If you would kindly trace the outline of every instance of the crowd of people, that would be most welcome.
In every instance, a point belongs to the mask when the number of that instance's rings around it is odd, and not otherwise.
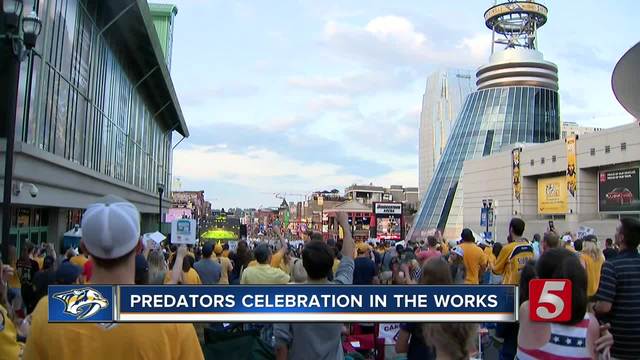
[[[633,219],[621,219],[614,239],[606,239],[602,250],[595,234],[576,239],[572,234],[557,234],[553,229],[541,235],[535,234],[530,241],[523,237],[526,223],[517,217],[510,221],[508,239],[503,243],[477,238],[471,230],[465,228],[458,239],[445,240],[439,230],[415,243],[354,242],[346,215],[338,213],[337,220],[343,231],[343,239],[324,239],[321,233],[308,232],[300,246],[291,246],[288,239],[292,235],[275,226],[272,230],[275,238],[261,241],[240,241],[233,250],[226,244],[210,242],[192,246],[141,241],[139,212],[131,203],[114,196],[106,196],[88,207],[82,218],[83,236],[79,250],[69,249],[58,255],[50,243],[39,246],[25,244],[19,253],[12,248],[9,263],[1,266],[0,297],[0,359],[47,359],[90,358],[203,359],[201,324],[178,323],[174,324],[118,323],[103,324],[48,323],[47,287],[52,284],[187,284],[191,285],[282,284],[321,284],[392,285],[505,284],[519,286],[519,323],[480,324],[458,323],[401,324],[395,347],[397,353],[406,354],[407,359],[468,359],[479,352],[478,334],[489,332],[499,347],[499,359],[640,359],[640,222]],[[278,323],[266,326],[275,359],[343,359],[346,355],[344,339],[348,332],[348,324],[330,323]],[[570,279],[572,284],[572,312],[570,321],[559,323],[537,323],[529,320],[528,282],[533,278]]]

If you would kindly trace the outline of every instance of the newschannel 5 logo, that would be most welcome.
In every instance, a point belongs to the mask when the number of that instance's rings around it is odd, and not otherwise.
[[[114,320],[114,291],[112,286],[96,285],[53,285],[48,288],[49,318],[49,322],[110,322]]]
[[[530,320],[540,322],[562,322],[571,320],[572,310],[572,284],[570,280],[566,279],[532,279],[529,284]]]

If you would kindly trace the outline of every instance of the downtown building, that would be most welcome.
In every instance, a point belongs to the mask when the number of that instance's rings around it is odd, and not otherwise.
[[[467,70],[448,69],[435,71],[427,79],[425,91],[423,96],[419,130],[419,198],[423,197],[432,178],[437,164],[445,148],[451,128],[467,95],[475,90],[475,86],[472,73]]]
[[[170,206],[173,132],[185,137],[189,134],[170,75],[166,59],[169,54],[163,51],[147,2],[142,0],[126,1],[119,0],[99,1],[74,0],[64,1],[25,1],[24,13],[35,11],[42,21],[43,28],[34,51],[21,65],[15,134],[8,134],[6,124],[0,124],[0,159],[5,159],[5,141],[7,136],[15,136],[14,167],[12,186],[11,234],[8,242],[19,249],[27,240],[35,243],[49,242],[61,249],[63,234],[80,223],[83,209],[102,195],[113,194],[132,202],[141,213],[141,228],[143,232],[156,230],[159,222],[159,207],[166,208]],[[159,200],[159,188],[163,188],[163,197]]]
[[[407,238],[413,241],[425,236],[428,230],[432,228],[443,230],[446,237],[452,238],[458,237],[463,226],[463,165],[466,160],[482,157],[510,148],[517,143],[541,143],[560,139],[560,124],[557,65],[545,60],[537,48],[536,30],[544,25],[547,19],[547,8],[534,2],[522,1],[495,5],[485,12],[485,25],[494,32],[491,57],[488,64],[479,68],[476,74],[477,90],[468,95],[451,130],[449,138],[428,188],[421,201],[420,208]],[[497,46],[504,46],[503,50],[493,50]]]
[[[563,121],[561,131],[561,137],[566,138],[577,135],[578,136],[589,134],[603,130],[604,129],[599,127],[583,126],[575,122]]]

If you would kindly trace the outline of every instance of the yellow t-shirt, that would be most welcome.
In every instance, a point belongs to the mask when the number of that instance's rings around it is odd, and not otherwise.
[[[441,244],[441,252],[443,256],[447,256],[448,255],[450,251],[449,246],[447,242],[445,242]]]
[[[184,272],[182,273],[182,277],[183,281],[182,284],[187,285],[201,285],[202,283],[200,278],[195,269],[191,268],[188,272]],[[168,271],[165,273],[164,284],[169,284],[171,280],[172,276],[172,271]]]
[[[204,358],[193,324],[184,323],[125,323],[111,324],[77,323],[48,323],[48,298],[44,297],[38,304],[33,313],[31,329],[24,352],[24,360],[90,359],[98,360],[125,359],[144,359],[165,360],[175,359],[200,360]]]
[[[465,268],[465,284],[479,284],[479,275],[482,269],[486,268],[487,263],[487,259],[482,249],[473,242],[463,242],[460,246],[463,250],[463,260]]]
[[[485,246],[484,252],[488,262],[488,266],[492,269],[495,264],[496,260],[495,254],[494,256],[493,252],[492,247],[487,246],[486,248]]]
[[[335,274],[339,266],[341,261],[339,259],[335,258],[334,257],[333,267],[332,265],[332,270],[333,274]]]
[[[222,269],[221,270],[221,276],[219,281],[218,284],[222,284],[227,285],[229,284],[228,274],[234,269],[229,258],[223,256],[221,257],[217,257],[217,259],[221,265]]]
[[[602,266],[605,259],[601,256],[599,259],[595,260],[590,256],[586,254],[580,254],[580,259],[584,262],[587,275],[587,295],[590,297],[596,294],[599,284]]]
[[[42,270],[43,268],[44,256],[40,256],[42,257],[36,257],[32,260],[35,260],[38,264],[39,269]]]
[[[281,269],[282,271],[288,274],[291,274],[291,270],[289,265],[284,263],[283,258],[284,260],[284,251],[278,251],[274,254],[273,254],[271,262],[271,266],[277,268]]]
[[[243,284],[286,284],[290,281],[290,276],[278,268],[274,268],[268,264],[259,264],[255,266],[249,267],[243,271],[240,283]]]
[[[508,285],[519,285],[521,271],[528,261],[534,259],[533,247],[526,241],[518,241],[507,244],[503,247],[496,261],[493,272],[498,275],[503,275],[503,284]]]
[[[0,357],[8,359],[18,359],[21,349],[20,343],[17,340],[17,330],[14,323],[9,317],[6,309],[0,304]]]
[[[81,255],[77,255],[69,259],[69,262],[73,264],[74,265],[78,266],[82,269],[83,269],[85,264],[88,260],[85,256]]]
[[[21,284],[18,272],[16,270],[16,262],[12,262],[11,266],[14,270],[13,274],[8,280],[8,284],[9,288],[15,288],[19,289],[21,288]]]

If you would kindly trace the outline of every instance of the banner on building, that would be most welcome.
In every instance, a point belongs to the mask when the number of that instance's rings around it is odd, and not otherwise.
[[[598,190],[599,196],[599,210],[602,212],[635,212],[640,211],[640,177],[638,168],[629,168],[625,169],[603,171],[599,172],[599,186]]]
[[[566,182],[568,180],[563,176],[558,176],[558,177],[538,179],[538,214],[566,214],[568,211],[568,198]]]
[[[521,199],[521,193],[522,189],[521,178],[520,162],[521,148],[516,148],[512,150],[512,178],[513,178],[512,182],[513,186],[514,196],[519,203]]]
[[[566,139],[567,153],[567,163],[566,180],[568,192],[574,197],[576,197],[577,189],[577,174],[576,161],[577,163],[576,154],[576,142],[577,138],[575,136],[571,136]]]

